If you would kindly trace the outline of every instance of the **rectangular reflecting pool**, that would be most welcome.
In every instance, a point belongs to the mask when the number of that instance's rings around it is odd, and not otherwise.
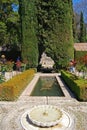
[[[56,78],[57,77],[52,76],[48,76],[44,77],[45,76],[40,76],[40,77],[35,86],[30,95],[31,96],[64,96],[64,94]]]

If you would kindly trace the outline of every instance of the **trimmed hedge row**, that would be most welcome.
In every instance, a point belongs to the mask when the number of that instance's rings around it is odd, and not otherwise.
[[[24,89],[32,79],[35,73],[35,69],[31,69],[27,70],[23,72],[22,73],[15,76],[11,79],[8,81],[1,84],[0,85],[0,100],[12,101],[18,98],[18,97],[22,92]]]
[[[87,80],[80,78],[82,79],[80,79],[74,75],[66,71],[62,70],[61,72],[61,76],[65,82],[71,90],[76,96],[78,100],[83,101],[87,101]]]

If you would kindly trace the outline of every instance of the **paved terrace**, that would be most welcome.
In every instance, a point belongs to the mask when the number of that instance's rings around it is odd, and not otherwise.
[[[22,114],[31,108],[36,105],[40,105],[47,104],[56,105],[61,109],[65,110],[67,112],[73,117],[75,118],[75,122],[76,126],[75,125],[75,130],[87,130],[87,102],[81,102],[77,101],[73,95],[62,82],[60,78],[59,79],[58,74],[52,74],[55,75],[58,77],[58,81],[60,82],[62,89],[65,95],[65,97],[33,97],[29,96],[30,92],[32,91],[33,87],[37,80],[39,76],[39,75],[43,75],[39,73],[35,75],[35,77],[27,87],[25,90],[21,95],[17,101],[11,102],[6,102],[1,101],[0,104],[0,130],[24,130],[21,125],[20,121]]]

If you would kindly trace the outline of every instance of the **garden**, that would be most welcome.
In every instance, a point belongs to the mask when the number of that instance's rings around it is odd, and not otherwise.
[[[23,64],[22,69],[16,70],[15,71],[13,70],[14,62],[10,61],[6,61],[5,58],[5,56],[2,56],[2,58],[4,60],[0,60],[5,62],[1,62],[1,66],[0,83],[0,100],[5,100],[9,101],[9,100],[11,101],[16,100],[26,87],[29,82],[31,81],[34,76],[35,73],[37,72],[36,69],[32,68],[28,69],[25,68],[25,64]],[[75,95],[78,100],[83,101],[87,101],[87,85],[86,87],[87,83],[87,56],[85,56],[87,55],[83,56],[77,61],[73,61],[75,60],[70,61],[67,67],[65,68],[67,69],[62,69],[61,72],[61,76],[62,78],[69,88]],[[6,73],[11,73],[11,78],[10,76],[8,80],[6,80]],[[15,74],[12,73],[15,72]],[[24,66],[24,70],[23,68]]]
[[[14,96],[16,92],[14,88],[17,88],[18,91],[18,83],[20,88],[20,81],[17,79],[21,79],[22,78],[15,79],[18,75],[19,77],[23,76],[22,74],[26,75],[25,72],[28,73],[28,70],[35,68],[37,69],[38,68],[41,55],[44,51],[48,56],[49,57],[51,57],[55,63],[55,72],[60,72],[61,69],[67,70],[73,75],[79,79],[83,79],[81,81],[82,83],[84,79],[84,82],[86,87],[87,69],[87,57],[82,57],[82,59],[76,59],[75,67],[71,62],[71,66],[69,66],[70,59],[74,59],[75,58],[74,53],[74,41],[85,42],[86,40],[86,35],[83,30],[84,24],[83,14],[81,12],[81,19],[79,22],[82,27],[81,26],[81,30],[79,27],[78,35],[76,32],[74,35],[74,31],[77,32],[77,28],[76,28],[72,25],[72,19],[74,20],[75,19],[73,15],[72,5],[72,1],[68,1],[68,0],[66,2],[59,0],[54,2],[50,1],[26,1],[6,1],[2,0],[1,5],[2,8],[0,9],[1,13],[0,18],[0,53],[1,57],[0,62],[0,94],[1,94],[5,95],[5,97],[1,97],[1,100],[10,100],[14,100],[16,96]],[[18,57],[18,59],[16,62],[14,59],[15,56],[17,58],[18,55],[16,55],[15,50],[20,53],[21,61]],[[7,92],[11,91],[13,96],[12,99],[9,98],[4,94],[9,93]],[[18,7],[18,8],[15,12],[12,6],[13,5],[19,6]],[[11,73],[10,78],[6,79],[6,75],[10,75]],[[23,79],[21,82],[22,82],[23,85],[23,81],[28,82]],[[76,21],[73,21],[75,23],[76,25]],[[17,74],[14,74],[14,70],[15,72]],[[13,82],[17,82],[16,84]],[[17,95],[18,97],[18,93],[17,91]],[[10,54],[10,56],[7,55]],[[48,10],[49,7],[49,12]],[[84,34],[82,35],[79,34]],[[7,53],[6,55],[4,54]]]

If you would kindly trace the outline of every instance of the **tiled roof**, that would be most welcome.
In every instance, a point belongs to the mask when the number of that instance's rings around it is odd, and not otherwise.
[[[77,51],[87,51],[87,43],[74,43],[74,49]]]

